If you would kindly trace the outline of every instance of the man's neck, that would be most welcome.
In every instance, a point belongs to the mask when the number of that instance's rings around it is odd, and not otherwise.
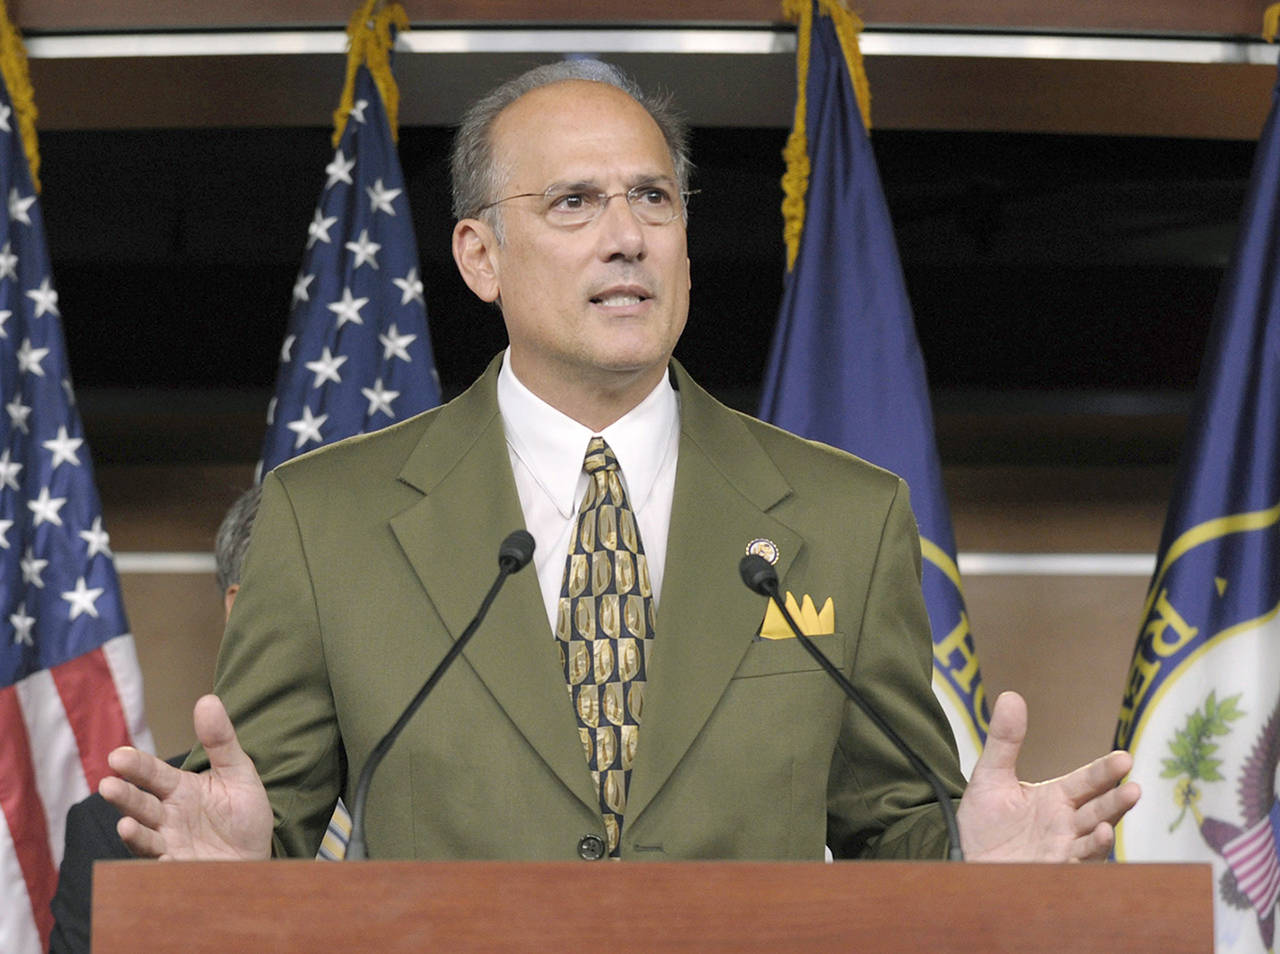
[[[544,402],[595,433],[599,433],[634,409],[650,394],[667,371],[665,366],[628,372],[604,372],[588,377],[547,378],[523,373],[520,362],[513,356],[511,370],[523,385]]]

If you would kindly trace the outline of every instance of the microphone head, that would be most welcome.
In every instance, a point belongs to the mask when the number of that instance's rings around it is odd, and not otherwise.
[[[498,559],[499,567],[505,569],[509,573],[515,573],[528,564],[532,558],[535,547],[535,541],[531,534],[523,529],[519,529],[509,534],[501,544]]]
[[[766,596],[772,596],[778,586],[778,578],[775,568],[765,559],[757,554],[747,554],[740,560],[739,571],[744,584],[754,592]]]

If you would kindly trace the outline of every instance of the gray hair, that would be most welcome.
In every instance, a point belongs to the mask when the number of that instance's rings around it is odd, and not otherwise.
[[[536,89],[560,82],[575,80],[605,83],[629,95],[649,113],[662,133],[670,153],[678,189],[686,193],[692,168],[688,152],[688,128],[667,96],[649,96],[629,77],[612,65],[593,59],[573,59],[539,66],[503,83],[476,102],[466,111],[456,133],[451,160],[453,202],[452,209],[455,219],[475,217],[485,205],[496,200],[502,183],[494,157],[491,139],[492,125],[502,111],[522,96]]]
[[[240,495],[227,512],[217,532],[215,547],[216,577],[219,588],[224,592],[231,586],[240,582],[242,567],[249,544],[252,529],[258,510],[261,493],[261,485],[255,485]]]

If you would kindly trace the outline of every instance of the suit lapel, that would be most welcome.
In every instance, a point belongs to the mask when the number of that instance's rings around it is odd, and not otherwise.
[[[391,520],[392,529],[452,639],[459,638],[497,574],[497,548],[508,533],[524,525],[496,399],[497,359],[469,391],[441,410],[401,471],[400,479],[425,494],[422,499]],[[597,803],[581,747],[535,573],[528,567],[508,581],[463,655],[518,729],[565,785],[589,806]]]
[[[657,630],[652,649],[644,721],[625,814],[630,825],[661,789],[714,709],[757,632],[766,608],[764,599],[746,590],[737,569],[748,543],[759,536],[774,541],[781,549],[777,569],[781,578],[803,543],[797,533],[765,512],[791,493],[788,483],[742,422],[714,401],[675,364],[676,378],[681,394],[681,436],[662,595],[657,611]]]

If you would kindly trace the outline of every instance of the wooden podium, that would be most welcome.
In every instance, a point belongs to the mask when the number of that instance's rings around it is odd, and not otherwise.
[[[175,863],[127,861],[99,863],[94,874],[93,951],[97,954],[234,954],[238,952],[297,954],[334,950],[397,952],[572,952],[599,949],[610,939],[634,952],[964,952],[1041,951],[1212,954],[1212,875],[1208,864],[987,865],[934,862],[792,863],[679,862],[675,863],[362,862],[345,864],[304,861]]]

